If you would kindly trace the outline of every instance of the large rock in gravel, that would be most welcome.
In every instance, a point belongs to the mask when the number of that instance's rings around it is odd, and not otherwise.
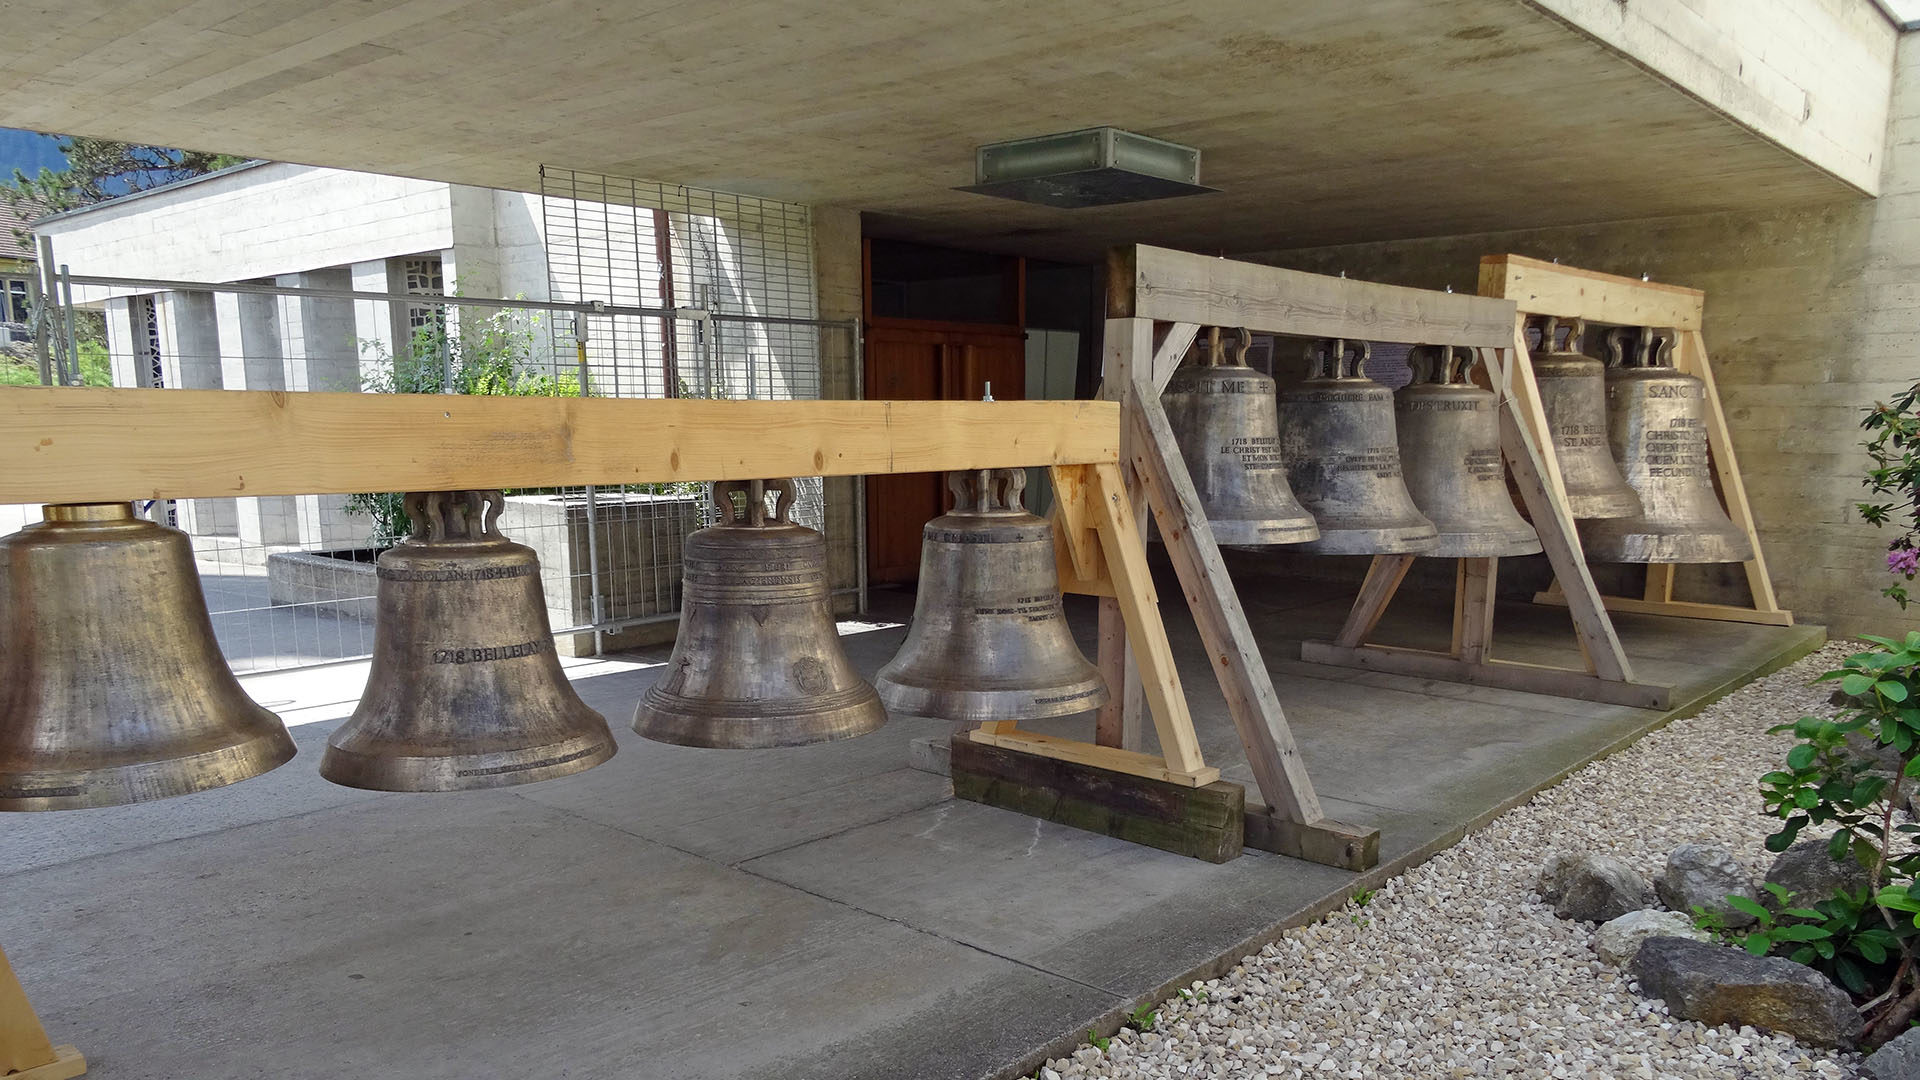
[[[1596,955],[1604,962],[1619,968],[1627,968],[1645,941],[1653,937],[1679,937],[1703,941],[1711,939],[1707,932],[1694,926],[1689,917],[1674,912],[1648,909],[1628,913],[1603,924],[1597,929],[1593,944]]]
[[[1660,903],[1675,913],[1689,913],[1696,907],[1719,914],[1727,928],[1741,928],[1754,923],[1753,917],[1730,906],[1726,898],[1732,894],[1756,901],[1758,896],[1751,879],[1728,849],[1713,844],[1689,843],[1675,849],[1670,855],[1664,870],[1654,883]]]
[[[1911,1029],[1889,1041],[1861,1062],[1861,1075],[1877,1080],[1920,1080],[1920,1029]]]
[[[1571,856],[1556,854],[1549,857],[1537,885],[1537,890],[1560,918],[1596,922],[1605,922],[1633,911],[1651,907],[1655,898],[1653,888],[1647,880],[1624,861],[1611,856],[1584,854]]]
[[[1674,937],[1652,937],[1643,943],[1630,968],[1645,995],[1662,999],[1674,1016],[1710,1025],[1750,1026],[1787,1035],[1810,1045],[1852,1048],[1862,1032],[1862,1022],[1850,996],[1813,969],[1781,958],[1753,956],[1742,949]]]
[[[1827,851],[1828,843],[1825,839],[1808,839],[1794,844],[1778,856],[1765,875],[1765,881],[1787,888],[1792,906],[1807,906],[1831,898],[1842,889],[1857,890],[1867,886],[1869,879],[1868,872],[1849,856],[1841,860],[1832,859]],[[1780,907],[1770,894],[1765,898],[1769,907]]]
[[[1889,1041],[1861,1062],[1861,1075],[1876,1080],[1920,1080],[1920,1029],[1910,1029],[1899,1036]]]

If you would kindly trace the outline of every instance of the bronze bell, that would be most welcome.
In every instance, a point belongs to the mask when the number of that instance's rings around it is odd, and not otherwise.
[[[1560,320],[1550,316],[1539,319],[1540,343],[1531,353],[1531,362],[1566,493],[1569,512],[1577,519],[1616,518],[1639,514],[1641,501],[1624,477],[1609,447],[1604,363],[1580,352],[1585,323],[1578,318],[1567,320],[1564,346],[1559,336]]]
[[[580,700],[561,668],[551,635],[536,554],[529,548],[509,541],[496,528],[505,501],[500,491],[409,492],[404,499],[412,534],[378,559],[374,651],[367,686],[352,717],[329,737],[320,765],[321,776],[339,785],[376,790],[420,792],[492,788],[577,774],[610,758],[617,750],[603,717]]]
[[[249,698],[222,658],[208,614],[189,538],[180,531],[139,519],[127,503],[46,505],[42,520],[0,541],[5,566],[0,575],[0,810],[31,811],[103,807],[155,800],[220,787],[267,772],[293,758],[296,746],[278,717]]]
[[[1025,720],[1087,712],[1106,704],[1109,692],[1097,669],[1081,653],[1066,622],[1058,580],[1051,524],[1023,508],[1024,469],[949,472],[945,477],[955,499],[955,508],[924,527],[919,589],[910,630],[897,655],[877,674],[876,684],[889,709],[900,714],[942,718],[970,725],[992,720]]]
[[[1274,380],[1245,364],[1253,336],[1241,328],[1238,354],[1228,361],[1215,327],[1198,364],[1182,366],[1174,374],[1160,398],[1217,543],[1235,545],[1279,545],[1314,540],[1320,535],[1315,519],[1298,503],[1289,487],[1279,445],[1279,427]]]
[[[1608,336],[1613,363],[1606,373],[1610,444],[1643,508],[1636,516],[1577,523],[1586,557],[1601,562],[1654,563],[1701,563],[1742,562],[1753,558],[1751,541],[1726,513],[1715,490],[1706,430],[1705,382],[1672,368],[1673,331],[1641,330],[1632,361],[1623,358],[1621,329]]]
[[[784,479],[716,484],[713,491],[721,522],[690,534],[684,545],[684,593],[680,628],[665,672],[645,693],[632,723],[636,732],[650,739],[696,747],[757,748],[801,745],[859,736],[881,727],[888,717],[874,688],[860,677],[843,651],[830,605],[823,534],[788,521],[794,486]],[[767,512],[767,493],[776,495],[773,512]],[[744,495],[744,506],[735,506],[732,495]]]
[[[1437,545],[1421,554],[1439,557],[1504,557],[1537,553],[1543,549],[1532,527],[1520,516],[1507,492],[1496,394],[1473,383],[1468,376],[1477,360],[1473,349],[1421,345],[1409,356],[1415,378],[1394,394],[1398,441],[1407,486],[1416,506],[1433,521],[1438,531]]]
[[[1281,393],[1282,450],[1292,491],[1317,520],[1321,537],[1301,546],[1301,550],[1326,554],[1427,553],[1436,543],[1437,529],[1415,506],[1402,475],[1391,390],[1364,376],[1371,347],[1366,343],[1334,340],[1309,346],[1311,377]]]

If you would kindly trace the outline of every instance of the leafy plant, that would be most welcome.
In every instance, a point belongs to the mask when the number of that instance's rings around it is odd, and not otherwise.
[[[1920,382],[1887,403],[1876,403],[1860,424],[1872,437],[1863,444],[1872,463],[1863,482],[1873,496],[1884,497],[1887,501],[1857,503],[1862,519],[1877,527],[1896,523],[1900,533],[1889,542],[1886,568],[1903,579],[1881,591],[1904,609],[1910,600],[1906,586],[1920,570],[1920,413],[1915,412],[1920,400]]]
[[[1159,1020],[1158,1012],[1150,1006],[1143,1006],[1131,1011],[1125,1025],[1143,1033],[1152,1031]]]
[[[1111,1044],[1111,1038],[1098,1035],[1091,1027],[1088,1032],[1088,1042],[1094,1047],[1104,1053],[1108,1050]]]
[[[370,393],[448,393],[491,396],[580,396],[580,383],[572,373],[543,373],[538,350],[540,315],[503,308],[485,317],[465,313],[451,333],[444,320],[436,319],[415,329],[401,356],[391,356],[382,341],[360,341],[363,362],[362,389]],[[405,512],[403,493],[358,493],[345,498],[347,512],[372,518],[374,546],[388,547],[408,535],[412,526]]]
[[[1915,942],[1920,939],[1920,893],[1914,878],[1920,871],[1920,852],[1913,839],[1920,826],[1894,823],[1894,814],[1920,770],[1920,631],[1899,639],[1866,637],[1876,647],[1847,657],[1840,668],[1823,674],[1815,682],[1837,682],[1848,702],[1831,718],[1808,716],[1770,731],[1791,731],[1798,741],[1787,754],[1785,766],[1760,778],[1766,809],[1785,822],[1765,843],[1769,851],[1786,851],[1807,826],[1835,827],[1826,852],[1837,861],[1850,859],[1865,869],[1869,885],[1792,907],[1780,886],[1768,885],[1782,907],[1775,913],[1745,897],[1728,897],[1728,903],[1760,921],[1742,942],[1753,953],[1781,955],[1818,968],[1854,994],[1868,998],[1866,1043],[1874,1045],[1905,1029],[1920,1010],[1920,973],[1915,966]],[[1850,735],[1892,750],[1899,767],[1891,778],[1847,746]]]
[[[1368,906],[1378,891],[1361,887],[1352,894],[1351,899],[1354,904],[1361,907]]]

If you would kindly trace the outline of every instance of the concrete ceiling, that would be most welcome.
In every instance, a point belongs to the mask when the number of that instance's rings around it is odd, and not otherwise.
[[[970,0],[744,0],[484,2],[477,0],[41,0],[9,5],[0,46],[0,124],[508,188],[534,188],[541,163],[863,210],[874,233],[1063,257],[1087,257],[1114,243],[1135,241],[1230,252],[1774,206],[1858,197],[1858,191],[1524,0],[1220,0],[1191,6],[1156,0],[1060,0],[1039,4]],[[1204,180],[1220,194],[1109,208],[1057,210],[964,193],[976,144],[1096,125],[1114,125],[1202,148]]]

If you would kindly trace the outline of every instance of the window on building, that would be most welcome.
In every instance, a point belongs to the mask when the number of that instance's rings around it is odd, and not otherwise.
[[[25,278],[0,277],[0,322],[25,323],[29,321],[29,283]]]
[[[402,259],[403,291],[409,294],[439,296],[445,296],[442,260],[436,256]],[[439,330],[445,323],[445,310],[443,305],[409,305],[408,310],[409,329],[416,334],[423,329]]]

